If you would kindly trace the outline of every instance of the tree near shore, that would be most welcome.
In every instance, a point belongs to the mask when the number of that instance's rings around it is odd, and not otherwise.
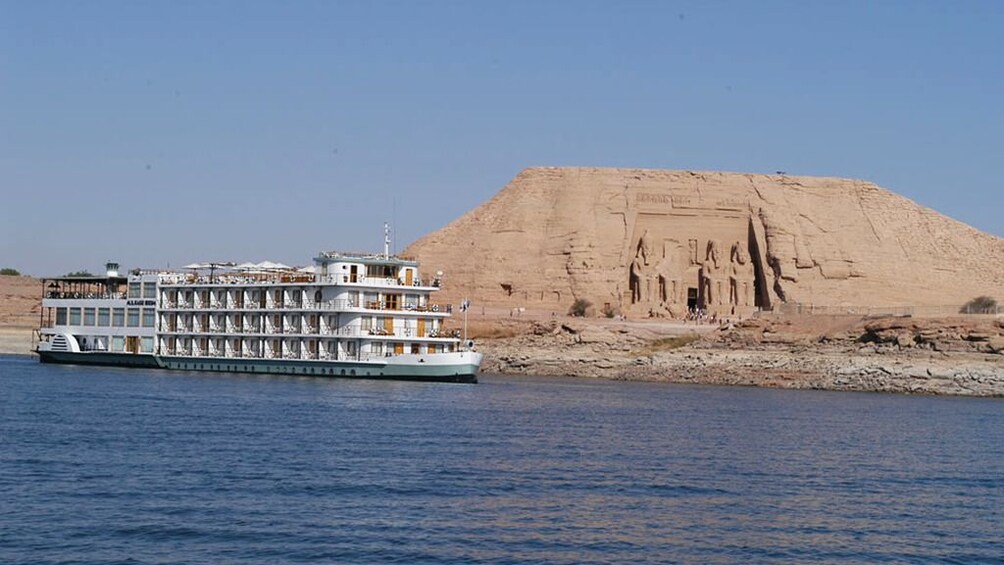
[[[575,300],[569,310],[569,315],[576,317],[582,317],[586,316],[588,311],[592,306],[591,302],[583,298],[580,298]]]
[[[8,267],[0,269],[0,276],[19,276],[22,274],[16,269]]]
[[[94,276],[90,272],[85,270],[77,271],[68,273],[63,276],[68,277],[90,277]]]
[[[971,314],[992,314],[997,312],[997,301],[991,297],[987,296],[979,296],[969,301],[960,309],[960,313]]]

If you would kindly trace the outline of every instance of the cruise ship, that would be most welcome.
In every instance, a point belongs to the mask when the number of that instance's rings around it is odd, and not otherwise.
[[[383,254],[321,252],[311,268],[297,269],[271,262],[191,264],[179,271],[137,269],[120,276],[118,264],[107,263],[105,276],[68,276],[45,279],[37,352],[42,362],[156,368],[177,370],[474,383],[483,357],[458,329],[448,329],[446,324],[454,310],[452,305],[432,302],[431,295],[440,288],[442,272],[430,279],[422,278],[417,261],[388,254],[386,242]],[[467,310],[467,300],[458,309]]]

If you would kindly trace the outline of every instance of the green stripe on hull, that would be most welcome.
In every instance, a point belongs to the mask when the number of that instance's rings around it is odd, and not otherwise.
[[[478,366],[473,364],[435,365],[401,365],[344,361],[312,361],[212,358],[171,357],[137,354],[98,352],[38,352],[42,363],[151,368],[160,368],[170,370],[293,375],[322,377],[403,380],[437,382],[476,383]]]
[[[440,365],[423,366],[419,365],[410,365],[406,366],[377,363],[366,363],[347,361],[309,361],[254,359],[167,357],[162,356],[158,358],[163,368],[173,370],[243,373],[278,374],[340,378],[352,378],[470,383],[477,382],[476,374],[479,367],[472,364]]]

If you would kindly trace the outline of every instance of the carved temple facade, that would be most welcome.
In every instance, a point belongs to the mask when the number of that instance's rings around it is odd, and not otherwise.
[[[680,317],[690,312],[700,312],[721,317],[730,316],[747,316],[759,308],[769,307],[769,295],[765,290],[762,249],[747,204],[740,202],[732,203],[696,204],[690,199],[670,199],[640,192],[636,197],[637,211],[634,217],[633,236],[629,239],[626,255],[628,292],[621,299],[621,308],[632,314]],[[658,204],[673,204],[670,208]]]

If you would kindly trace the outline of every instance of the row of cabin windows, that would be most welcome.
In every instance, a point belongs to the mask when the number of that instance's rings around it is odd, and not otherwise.
[[[142,337],[137,340],[134,338],[119,336],[113,336],[111,342],[111,352],[137,352],[132,349],[135,347],[134,340],[138,343],[138,353],[154,353],[154,337]]]
[[[299,342],[283,344],[281,340],[272,340],[259,342],[250,339],[247,343],[248,350],[257,353],[262,353],[263,347],[273,354],[285,351],[293,353],[308,352],[316,355],[320,349],[317,341],[308,342],[302,346]],[[196,340],[188,338],[168,338],[164,341],[164,345],[168,350],[189,352],[194,351],[204,352],[209,351],[210,340],[203,338]],[[401,342],[387,343],[376,342],[369,345],[369,351],[370,355],[401,354],[405,353],[405,344]],[[413,354],[453,352],[454,348],[453,344],[410,344],[408,351]],[[356,355],[356,343],[346,341],[344,354],[351,356]],[[214,339],[212,344],[216,351],[220,351],[228,347],[227,342],[223,339]],[[244,344],[241,340],[229,344],[230,349],[236,352],[244,350]],[[336,343],[328,342],[325,347],[328,353],[335,353],[337,349]]]
[[[361,331],[369,331],[375,329],[384,329],[389,333],[393,333],[395,326],[395,318],[389,317],[378,317],[364,316],[360,318],[360,325]],[[426,332],[431,331],[435,328],[435,319],[416,318],[411,323],[407,320],[398,320],[406,330],[412,330],[419,333],[415,334],[423,338]],[[328,321],[329,326],[335,326],[334,317],[329,316]]]
[[[154,337],[120,336],[111,336],[110,338],[105,336],[78,337],[78,342],[82,350],[87,351],[109,351],[119,353],[154,353]]]
[[[370,354],[378,356],[388,354],[405,354],[405,344],[400,342],[394,342],[385,344],[381,342],[374,342],[370,344]],[[453,352],[453,345],[435,344],[429,344],[426,346],[416,343],[412,343],[409,347],[409,353],[414,354],[430,353],[428,354],[443,353],[448,350]]]
[[[406,308],[417,308],[420,303],[420,296],[416,294],[383,294],[371,292],[359,292],[358,296],[361,303],[364,307],[394,310]],[[183,304],[191,305],[194,294],[191,290],[181,293],[170,291],[164,295],[168,302],[174,303],[180,295]],[[265,295],[256,290],[252,292],[248,298],[250,305],[260,305],[263,309],[269,303],[265,299]],[[285,304],[284,290],[277,289],[271,291],[271,304],[278,305]],[[301,290],[295,290],[288,293],[291,304],[303,304],[304,295]],[[222,304],[227,304],[227,291],[217,291],[213,297],[216,302]],[[239,291],[233,295],[233,303],[238,307],[244,307],[244,297],[243,292]],[[198,295],[202,305],[210,304],[210,291],[200,291]],[[324,297],[319,289],[313,294],[315,303],[320,303]],[[353,293],[348,300],[355,303],[357,294]]]
[[[114,327],[154,327],[156,314],[155,310],[151,308],[144,309],[138,308],[103,308],[57,307],[56,312],[56,325]]]
[[[127,297],[131,299],[156,299],[156,282],[130,282],[128,285],[128,292]]]

